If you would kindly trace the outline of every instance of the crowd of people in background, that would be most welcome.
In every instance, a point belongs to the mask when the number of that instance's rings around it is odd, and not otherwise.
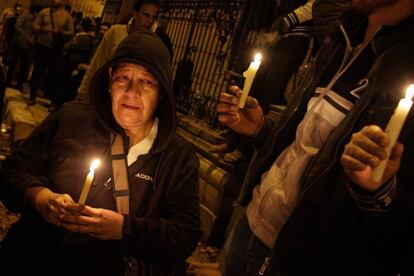
[[[70,5],[66,5],[60,0],[53,0],[49,6],[45,7],[33,4],[27,10],[17,3],[11,8],[5,9],[0,18],[1,31],[0,36],[0,47],[2,51],[2,62],[7,68],[6,85],[13,88],[23,91],[25,82],[29,82],[29,94],[28,105],[36,104],[37,91],[42,91],[44,96],[51,100],[50,110],[54,110],[58,106],[65,102],[75,99],[79,86],[91,60],[105,33],[112,25],[108,22],[102,22],[101,17],[85,17],[82,12],[71,10]]]

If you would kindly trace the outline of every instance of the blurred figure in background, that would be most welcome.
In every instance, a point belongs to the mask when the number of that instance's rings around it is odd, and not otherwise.
[[[79,98],[86,98],[88,89],[92,75],[109,59],[120,42],[130,34],[138,30],[150,30],[156,33],[163,42],[169,51],[171,60],[173,54],[171,40],[162,28],[158,27],[157,20],[159,12],[159,4],[157,0],[138,0],[135,4],[133,10],[133,16],[127,25],[123,25],[117,24],[112,26],[106,34],[96,51],[78,90],[78,94]]]
[[[265,114],[267,114],[269,109],[269,105],[273,104],[282,105],[286,104],[286,100],[284,94],[289,81],[303,62],[310,47],[313,33],[312,24],[312,8],[314,0],[290,0],[286,1],[279,1],[279,5],[276,11],[277,16],[267,33],[259,33],[257,39],[258,47],[262,46],[261,51],[264,51],[264,57],[252,86],[251,93],[253,97],[257,98],[262,107]],[[262,41],[265,35],[272,37],[267,41]]]
[[[49,111],[53,111],[59,106],[65,102],[71,101],[75,98],[77,90],[85,72],[84,70],[79,70],[80,64],[84,64],[88,62],[93,46],[93,39],[90,35],[92,24],[91,20],[84,17],[78,25],[78,31],[75,36],[65,43],[63,50],[63,56],[59,63],[54,64],[52,74],[48,74],[48,79],[49,85],[47,89],[51,91],[44,91],[49,95],[53,105],[49,108]]]
[[[14,73],[17,77],[17,83],[14,87],[19,90],[22,90],[23,84],[27,79],[28,71],[30,63],[32,50],[35,44],[34,40],[35,38],[32,25],[37,15],[41,9],[41,7],[37,5],[32,5],[28,11],[20,15],[15,25],[15,32],[14,36],[12,40],[12,47],[8,71],[7,74],[7,86],[11,86]],[[16,73],[17,66],[20,61],[19,71],[18,69]]]
[[[107,22],[102,22],[104,23],[101,23],[98,29],[95,33],[95,35],[93,39],[93,46],[92,44],[93,50],[91,54],[91,57],[93,57],[98,47],[106,33],[111,27],[111,23]]]
[[[11,44],[15,31],[14,27],[19,16],[22,14],[23,10],[21,4],[15,3],[13,7],[5,10],[2,15],[0,22],[1,29],[0,38],[0,44],[2,48],[3,54],[3,61],[6,65],[9,62],[11,54],[12,49]]]
[[[65,39],[74,35],[74,26],[71,15],[66,11],[64,10],[63,1],[61,0],[53,0],[50,7],[41,10],[33,23],[33,29],[37,34],[33,64],[33,71],[30,83],[30,96],[28,104],[32,105],[36,103],[36,98],[38,90],[41,86],[47,73],[50,69],[51,64],[59,58]]]
[[[21,4],[17,3],[16,2],[12,8],[8,8],[4,10],[0,18],[0,25],[3,25],[6,21],[7,19],[11,17],[20,15],[22,12],[22,8]]]

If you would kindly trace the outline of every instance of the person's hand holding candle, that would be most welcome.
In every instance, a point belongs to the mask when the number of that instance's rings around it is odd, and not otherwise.
[[[100,208],[95,208],[85,205],[81,205],[74,203],[68,205],[66,209],[68,212],[60,218],[63,223],[64,228],[69,231],[83,234],[87,234],[93,237],[104,240],[117,239],[121,239],[123,234],[122,233],[124,219],[123,215],[111,210]]]
[[[351,141],[347,144],[341,157],[341,163],[347,175],[353,183],[368,191],[377,191],[382,185],[393,177],[399,168],[403,150],[403,144],[397,143],[391,152],[384,174],[381,181],[374,181],[372,178],[373,168],[377,167],[380,162],[386,158],[387,148],[390,144],[390,140],[386,133],[378,126],[374,125],[370,125],[365,127],[360,131],[352,135]]]
[[[61,194],[55,193],[45,187],[34,187],[27,189],[25,195],[26,199],[34,208],[35,210],[39,212],[46,221],[58,227],[62,226],[61,216],[67,214],[67,209],[68,204],[74,203],[73,199],[67,194]]]
[[[264,122],[264,115],[262,110],[257,100],[250,96],[247,98],[245,108],[241,109],[239,107],[239,99],[242,92],[239,87],[235,86],[231,86],[226,94],[226,92],[221,93],[217,107],[217,110],[219,114],[218,118],[221,123],[225,124],[237,133],[252,137],[254,137],[259,133],[263,126]]]
[[[412,99],[414,95],[414,85],[411,84],[407,89],[406,93],[405,98],[401,99],[398,105],[394,111],[394,113],[389,122],[387,126],[385,131],[390,140],[390,142],[386,150],[386,156],[375,169],[372,176],[374,181],[380,181],[383,177],[384,171],[386,170],[387,162],[393,148],[396,143],[407,116],[411,109],[413,103]]]
[[[383,184],[391,179],[399,169],[403,150],[403,145],[397,142],[400,132],[411,109],[412,103],[412,98],[414,94],[414,86],[410,85],[407,89],[405,98],[401,99],[384,131],[380,127],[372,125],[365,127],[359,132],[354,134],[349,144],[346,145],[344,152],[341,158],[341,162],[344,169],[347,174],[354,183],[367,190],[371,191],[375,191],[380,188]]]

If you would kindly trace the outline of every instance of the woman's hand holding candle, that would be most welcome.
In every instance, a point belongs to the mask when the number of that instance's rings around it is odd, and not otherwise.
[[[68,204],[74,203],[73,199],[67,194],[61,194],[55,193],[44,187],[33,187],[26,190],[26,199],[28,203],[34,207],[34,209],[38,211],[46,221],[58,227],[62,227],[62,222],[60,219],[61,216],[67,213],[67,208]]]
[[[117,239],[121,239],[123,234],[122,233],[124,218],[124,216],[114,211],[100,208],[95,208],[85,205],[81,205],[74,203],[72,204],[68,204],[67,209],[68,210],[67,214],[62,216],[63,226],[66,230],[89,235],[102,240]]]

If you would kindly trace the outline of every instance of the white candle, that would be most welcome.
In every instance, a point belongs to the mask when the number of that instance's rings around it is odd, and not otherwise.
[[[91,164],[89,173],[88,174],[84,183],[83,187],[78,203],[84,205],[90,189],[91,184],[94,178],[94,173],[96,169],[100,164],[100,160],[99,159],[95,159]]]
[[[243,75],[245,78],[244,86],[242,92],[239,102],[239,108],[244,108],[246,101],[248,95],[257,71],[260,66],[262,57],[260,53],[257,53],[255,56],[254,61],[251,62],[249,67],[248,67],[247,71],[244,72]]]
[[[413,103],[412,98],[414,94],[414,85],[411,84],[407,89],[405,98],[401,99],[397,107],[394,111],[394,113],[387,125],[385,132],[386,132],[390,140],[390,143],[386,150],[387,158],[381,161],[379,165],[377,166],[373,172],[372,179],[377,182],[381,181],[392,149],[393,149],[396,143],[407,116],[410,110]]]

